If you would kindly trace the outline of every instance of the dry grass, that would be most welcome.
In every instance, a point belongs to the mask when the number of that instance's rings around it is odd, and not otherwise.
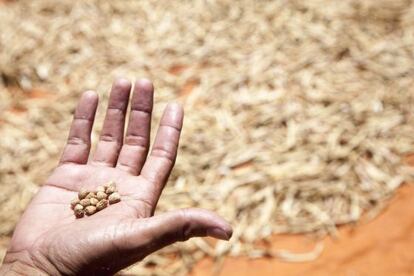
[[[398,186],[412,174],[402,163],[401,156],[414,150],[414,31],[414,3],[402,0],[222,1],[79,1],[24,0],[0,5],[0,73],[3,81],[0,85],[0,181],[3,191],[0,197],[0,236],[9,237],[22,210],[55,164],[65,139],[72,112],[79,95],[85,89],[96,88],[105,102],[108,88],[114,76],[148,77],[154,80],[157,91],[156,121],[166,101],[178,99],[185,104],[186,118],[180,153],[174,172],[160,202],[158,212],[174,208],[194,206],[212,209],[232,221],[236,232],[230,243],[209,244],[206,240],[198,239],[171,247],[146,259],[129,271],[135,274],[149,272],[144,265],[157,264],[151,271],[159,274],[186,273],[197,260],[206,255],[214,256],[247,254],[252,257],[270,254],[289,260],[312,259],[321,251],[320,246],[311,254],[298,255],[254,249],[253,242],[275,233],[335,233],[335,225],[358,221],[364,212],[374,216]]]

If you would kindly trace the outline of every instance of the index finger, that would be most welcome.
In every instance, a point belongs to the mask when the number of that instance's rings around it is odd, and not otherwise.
[[[167,106],[161,119],[152,150],[141,172],[141,176],[142,176],[151,183],[152,187],[150,188],[153,192],[154,198],[151,199],[154,207],[168,178],[176,160],[178,145],[183,122],[184,113],[180,104],[172,103]]]
[[[85,164],[88,160],[91,144],[91,133],[98,103],[98,95],[93,91],[86,91],[82,95],[74,114],[74,118],[70,130],[68,140],[61,157],[60,164],[67,163]]]

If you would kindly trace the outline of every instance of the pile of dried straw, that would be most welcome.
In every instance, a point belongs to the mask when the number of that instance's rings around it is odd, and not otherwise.
[[[400,158],[414,148],[414,3],[405,0],[269,1],[119,1],[23,0],[0,4],[0,181],[2,189],[0,196],[0,236],[9,237],[21,211],[55,164],[66,137],[69,121],[79,95],[84,89],[97,89],[105,102],[111,81],[115,76],[148,77],[154,80],[156,89],[156,121],[167,101],[179,99],[185,104],[186,117],[180,152],[174,172],[160,202],[158,212],[181,207],[195,206],[214,210],[231,221],[236,229],[231,243],[209,244],[206,240],[196,239],[167,249],[146,259],[130,271],[144,274],[147,264],[158,264],[153,272],[161,274],[184,273],[205,254],[218,257],[224,254],[259,256],[267,252],[253,249],[253,242],[274,233],[335,232],[335,225],[358,221],[363,213],[374,214],[410,174]]]

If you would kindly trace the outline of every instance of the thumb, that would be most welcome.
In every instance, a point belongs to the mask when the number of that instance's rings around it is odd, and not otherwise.
[[[139,230],[140,234],[147,234],[153,242],[159,242],[164,246],[179,241],[184,241],[194,237],[203,237],[208,236],[219,239],[228,240],[232,237],[232,229],[228,222],[214,213],[203,209],[192,208],[190,209],[182,209],[169,212],[149,218],[145,228]]]
[[[71,245],[77,247],[72,251],[77,252],[81,246],[79,243],[83,244],[87,243],[89,251],[83,249],[83,255],[80,254],[76,255],[80,259],[75,262],[79,264],[73,270],[75,274],[84,275],[105,275],[116,272],[144,258],[148,255],[166,246],[178,241],[184,241],[194,237],[210,236],[218,239],[229,240],[232,234],[232,228],[226,221],[214,213],[206,210],[193,208],[195,209],[182,209],[147,218],[135,219],[128,219],[114,224],[110,224],[102,228],[96,227],[85,236],[83,240],[76,240]]]
[[[193,208],[191,209],[182,209],[143,219],[129,219],[123,222],[113,225],[109,225],[102,231],[92,232],[88,239],[91,243],[94,250],[89,256],[93,256],[93,260],[88,261],[88,266],[80,270],[84,271],[106,274],[118,271],[144,258],[148,255],[166,246],[178,241],[184,241],[194,237],[203,237],[208,236],[224,240],[229,240],[233,232],[231,226],[223,219],[212,212],[206,210]]]
[[[166,246],[179,241],[184,241],[194,237],[201,237],[208,236],[224,240],[230,240],[232,233],[232,228],[225,220],[213,212],[202,209],[191,208],[189,209],[182,209],[173,211],[143,219],[136,219],[129,221],[127,229],[121,237],[117,240],[118,248],[121,252],[130,257],[135,262],[156,251]]]

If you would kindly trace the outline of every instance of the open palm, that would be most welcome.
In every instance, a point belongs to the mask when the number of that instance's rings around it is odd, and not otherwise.
[[[149,154],[151,114],[153,103],[153,85],[147,80],[136,81],[133,91],[128,127],[124,138],[125,119],[131,91],[131,82],[120,78],[113,84],[106,115],[96,152],[89,158],[91,143],[91,133],[99,97],[94,91],[88,91],[83,94],[76,109],[67,144],[64,150],[58,166],[29,205],[15,229],[9,249],[4,260],[5,265],[20,262],[49,274],[111,274],[140,260],[149,254],[169,244],[196,236],[210,236],[222,239],[229,239],[232,231],[228,223],[214,213],[199,209],[184,209],[153,216],[158,199],[174,165],[183,118],[183,111],[179,104],[169,104],[165,110],[150,154]],[[70,201],[77,196],[77,192],[82,187],[92,190],[112,180],[116,182],[122,201],[108,207],[92,216],[77,219],[70,207]]]

